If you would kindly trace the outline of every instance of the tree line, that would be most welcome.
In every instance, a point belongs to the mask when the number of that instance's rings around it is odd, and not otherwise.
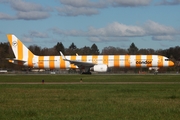
[[[109,47],[104,47],[101,52],[99,50],[97,45],[96,44],[92,44],[92,46],[85,46],[81,48],[77,48],[77,46],[73,43],[67,48],[66,49],[62,43],[63,42],[58,42],[56,45],[51,48],[41,48],[40,46],[34,45],[30,45],[28,48],[36,55],[60,55],[59,51],[61,51],[65,54],[63,55],[77,55],[75,54],[84,55],[128,55],[126,54],[133,55],[152,55],[150,54],[157,55],[162,55],[167,57],[174,61],[176,65],[175,66],[173,69],[179,71],[179,67],[178,66],[180,59],[180,48],[179,46],[173,47],[171,47],[167,49],[161,49],[155,50],[150,48],[146,49],[145,48],[141,49],[140,49],[133,43],[130,45],[128,49],[124,49],[119,47],[107,46]],[[1,41],[0,46],[0,69],[11,69],[16,70],[16,69],[20,70],[24,67],[12,64],[7,61],[6,58],[13,58],[14,56],[14,55],[10,46],[9,43],[2,43]]]

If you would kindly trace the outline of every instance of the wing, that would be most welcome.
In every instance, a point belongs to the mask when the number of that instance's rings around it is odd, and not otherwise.
[[[61,57],[62,55],[63,60],[68,61],[72,64],[73,64],[79,67],[79,68],[83,68],[83,66],[86,70],[87,68],[90,69],[88,68],[95,66],[93,65],[97,65],[95,63],[87,62],[79,61],[66,59],[66,58],[60,50]]]

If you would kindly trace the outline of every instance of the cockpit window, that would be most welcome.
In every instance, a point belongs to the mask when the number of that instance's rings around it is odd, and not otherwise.
[[[169,59],[165,59],[165,61],[169,61]]]

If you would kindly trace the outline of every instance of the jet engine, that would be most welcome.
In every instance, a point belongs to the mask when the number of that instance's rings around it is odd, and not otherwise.
[[[90,69],[90,70],[96,72],[107,72],[108,68],[108,66],[104,64],[101,64],[97,65],[93,65],[95,66]]]
[[[154,70],[156,71],[160,68],[156,67],[149,67],[149,70]]]

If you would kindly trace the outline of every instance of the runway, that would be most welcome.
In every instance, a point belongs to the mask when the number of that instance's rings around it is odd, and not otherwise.
[[[39,82],[0,82],[0,84],[18,84],[16,85],[21,84],[23,85],[28,84],[33,84],[31,85],[36,84],[55,85],[57,84],[62,85],[84,85],[89,84],[87,85],[93,84],[91,85],[99,84],[99,85],[103,84],[101,85],[106,84],[108,85],[109,84],[113,85],[111,84],[121,84],[119,85],[124,84],[180,84],[180,82],[43,82],[45,83]]]

